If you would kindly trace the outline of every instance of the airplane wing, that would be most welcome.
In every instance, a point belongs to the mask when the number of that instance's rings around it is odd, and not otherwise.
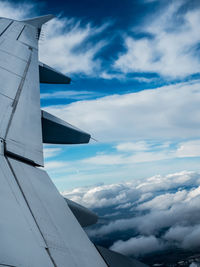
[[[59,135],[64,144],[89,143],[90,135],[64,122],[45,112],[41,112],[39,82],[52,82],[54,76],[56,83],[69,83],[70,79],[46,65],[38,62],[38,40],[40,35],[42,24],[53,18],[52,14],[24,21],[17,21],[0,17],[0,266],[28,267],[62,267],[66,266],[73,267],[102,267],[109,266],[89,239],[77,220],[73,212],[81,219],[83,224],[90,222],[86,219],[88,212],[73,203],[66,202],[60,194],[45,171],[38,167],[43,167],[43,142],[54,143],[59,143]],[[96,217],[90,214],[92,221]]]

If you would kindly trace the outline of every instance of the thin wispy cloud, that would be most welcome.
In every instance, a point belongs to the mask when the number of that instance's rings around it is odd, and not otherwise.
[[[9,1],[0,1],[0,17],[4,17],[13,19],[20,20],[24,19],[30,16],[34,16],[37,14],[36,11],[37,4],[31,3],[32,2],[26,3],[17,3]]]
[[[96,71],[97,73],[101,67],[101,62],[99,59],[95,59],[96,54],[108,44],[106,40],[101,39],[94,42],[90,39],[94,36],[97,36],[107,29],[109,27],[109,23],[107,22],[99,27],[88,24],[84,26],[81,26],[81,21],[78,21],[71,18],[65,18],[57,17],[48,23],[44,29],[45,41],[41,42],[40,49],[40,60],[56,68],[64,73],[70,73],[68,74],[76,73],[88,75],[96,75]]]
[[[60,154],[62,150],[63,149],[59,148],[53,147],[55,148],[49,147],[44,147],[43,152],[44,150],[44,156],[46,159],[54,157]]]
[[[101,97],[102,95],[103,94],[93,91],[74,91],[68,90],[66,91],[60,91],[44,93],[41,93],[41,99],[46,99],[44,100],[51,99],[65,99],[82,100],[94,98]]]

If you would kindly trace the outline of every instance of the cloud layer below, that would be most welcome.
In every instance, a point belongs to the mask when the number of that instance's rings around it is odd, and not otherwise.
[[[124,240],[115,240],[111,247],[114,250],[129,255],[138,257],[165,250],[170,248],[196,251],[200,244],[199,238],[200,226],[200,174],[193,172],[182,172],[161,176],[156,176],[148,178],[141,184],[136,182],[107,185],[103,185],[90,188],[78,188],[70,192],[62,193],[67,197],[84,205],[99,211],[106,210],[104,217],[109,219],[94,229],[88,230],[88,234],[93,238],[101,238],[115,233],[116,236],[124,232],[135,233]],[[126,218],[122,218],[124,215],[119,216],[119,214],[127,214]]]

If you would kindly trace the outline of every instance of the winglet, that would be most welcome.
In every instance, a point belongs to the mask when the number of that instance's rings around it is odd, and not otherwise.
[[[46,15],[38,17],[33,18],[31,19],[21,21],[24,22],[33,26],[39,29],[43,26],[42,25],[55,17],[54,15],[48,14],[50,15]]]

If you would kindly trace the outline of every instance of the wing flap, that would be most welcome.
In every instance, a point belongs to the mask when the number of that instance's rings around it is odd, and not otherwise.
[[[39,65],[40,83],[57,84],[69,84],[71,80],[70,78],[59,72],[45,64],[41,62],[40,61]]]
[[[16,21],[8,20],[8,25],[5,29],[5,24],[5,20],[0,19],[0,27],[4,28],[4,30],[0,38],[0,104],[1,108],[0,119],[0,138],[5,139],[5,152],[28,160],[36,165],[43,166],[42,135],[41,123],[40,100],[39,75],[38,61],[37,40],[36,35],[37,29],[25,23]]]
[[[79,144],[88,143],[91,137],[88,133],[84,132],[68,123],[50,114],[45,111],[42,111],[42,125],[43,143],[56,144]]]
[[[67,203],[69,207],[80,224],[83,227],[89,226],[97,223],[98,219],[98,216],[94,213],[88,209],[81,205],[73,201],[66,198],[64,198]]]
[[[31,57],[26,69],[27,70],[23,77],[22,82],[19,87],[13,104],[13,110],[12,115],[9,122],[9,126],[7,130],[6,141],[6,152],[17,155],[28,160],[35,163],[35,165],[43,166],[43,157],[42,136],[41,121],[40,100],[39,79],[38,66],[37,51],[34,49],[31,54]]]

